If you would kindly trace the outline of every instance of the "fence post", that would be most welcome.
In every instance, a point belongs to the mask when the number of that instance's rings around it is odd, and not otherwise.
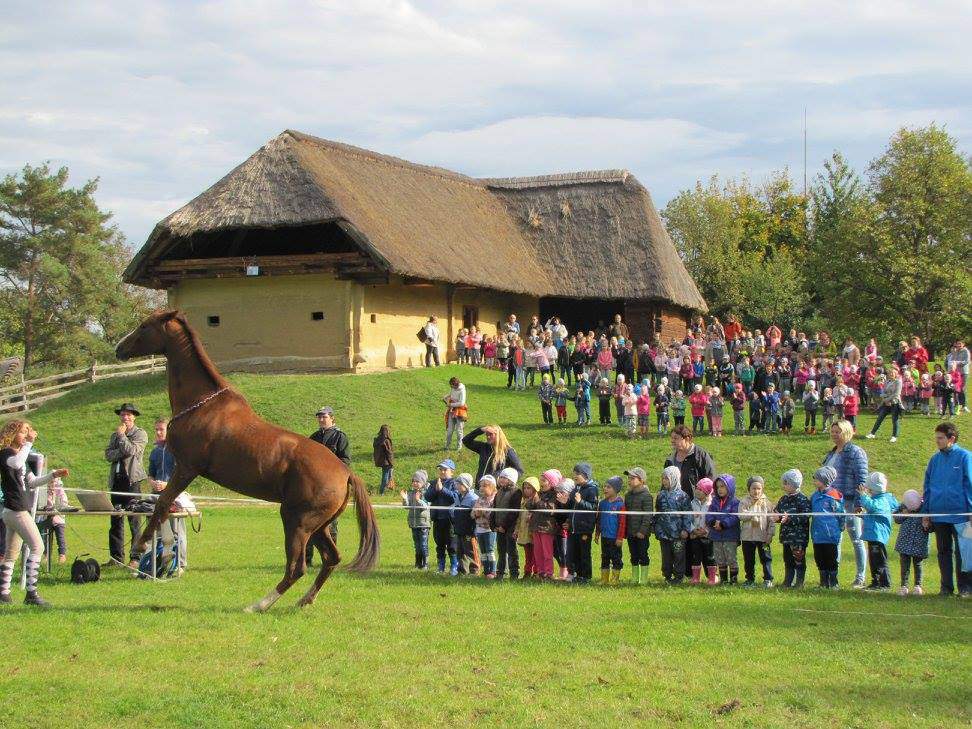
[[[92,363],[89,369],[88,376],[89,382],[93,383],[97,380],[96,362],[92,362]]]
[[[29,409],[28,398],[28,393],[24,375],[22,371],[20,376],[21,384],[21,391],[23,403],[23,411],[28,413]]]

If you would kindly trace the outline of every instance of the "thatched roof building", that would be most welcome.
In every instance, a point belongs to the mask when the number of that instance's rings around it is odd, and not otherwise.
[[[189,281],[244,277],[246,265],[259,265],[261,279],[282,274],[331,274],[334,279],[372,287],[392,283],[447,286],[454,290],[505,292],[538,299],[556,301],[559,308],[578,300],[652,303],[657,310],[706,310],[705,303],[682,263],[644,187],[628,171],[616,170],[518,178],[479,179],[286,130],[200,195],[160,222],[125,271],[125,281],[176,292]]]

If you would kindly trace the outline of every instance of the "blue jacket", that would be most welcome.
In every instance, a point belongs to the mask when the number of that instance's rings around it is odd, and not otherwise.
[[[654,531],[657,539],[677,540],[682,538],[680,532],[684,530],[689,533],[692,528],[692,518],[688,515],[672,515],[659,513],[654,516]],[[656,498],[655,512],[682,511],[690,511],[691,507],[687,495],[681,488],[667,489],[662,488]]]
[[[570,518],[570,532],[580,534],[590,534],[595,531],[596,517],[598,506],[598,484],[592,480],[575,487],[570,494],[567,507],[572,510],[588,511],[590,513],[571,513]],[[578,492],[581,497],[580,501],[575,501],[575,496]]]
[[[828,453],[822,464],[832,466],[837,472],[837,479],[832,486],[842,494],[847,508],[856,503],[858,495],[858,487],[866,482],[868,471],[868,457],[866,452],[858,446],[849,442],[840,453],[834,448]]]
[[[442,483],[442,489],[438,490],[434,487],[439,478],[430,483],[425,492],[424,497],[425,501],[431,506],[450,507],[449,509],[431,509],[431,521],[451,521],[451,507],[458,505],[459,501],[458,493],[454,484],[454,479],[445,479]]]
[[[844,517],[836,515],[845,513],[842,494],[836,488],[829,488],[825,491],[815,490],[810,499],[812,513],[825,512],[834,514],[836,516],[813,516],[811,522],[811,538],[813,543],[828,544],[839,544],[844,523]]]
[[[766,411],[771,414],[776,414],[778,411],[781,397],[779,393],[775,391],[771,392],[767,392],[763,399],[765,404]]]
[[[867,494],[858,495],[858,503],[868,514],[862,518],[863,523],[862,540],[869,542],[879,542],[886,545],[890,537],[892,526],[892,513],[900,506],[893,494],[884,492],[871,496]]]
[[[468,491],[463,497],[457,494],[458,500],[457,504],[449,511],[452,521],[454,533],[458,536],[469,536],[473,535],[475,529],[476,523],[471,514],[471,510],[479,499],[473,491]]]
[[[734,476],[727,474],[720,474],[715,481],[722,480],[727,484],[727,496],[724,501],[719,498],[717,491],[713,494],[706,518],[706,525],[710,528],[709,537],[712,541],[739,542],[740,538],[740,532],[738,514],[739,503],[735,496],[736,488]],[[716,531],[713,527],[716,522],[720,523],[721,529]]]
[[[626,522],[624,514],[625,503],[623,498],[619,497],[613,500],[602,499],[598,506],[598,531],[605,540],[611,540],[624,539]]]
[[[176,465],[174,453],[166,448],[165,444],[160,445],[156,444],[150,454],[147,474],[151,479],[165,482],[169,481]]]
[[[922,513],[940,513],[951,514],[972,512],[972,452],[953,444],[951,448],[934,454],[927,465],[924,481],[924,501],[921,508]],[[931,522],[960,524],[970,518],[965,516],[931,517]]]

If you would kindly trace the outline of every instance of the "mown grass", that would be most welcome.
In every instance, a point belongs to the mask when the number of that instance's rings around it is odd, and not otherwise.
[[[292,607],[306,585],[298,584],[268,615],[246,615],[240,610],[276,583],[283,569],[282,531],[274,508],[220,506],[205,509],[204,529],[190,539],[190,571],[181,579],[152,585],[112,570],[97,585],[71,586],[65,567],[42,579],[43,592],[56,608],[43,614],[17,605],[0,611],[0,629],[7,638],[0,676],[5,725],[220,726],[584,725],[895,726],[967,725],[972,719],[968,648],[972,635],[972,608],[964,601],[841,592],[667,588],[659,583],[657,546],[652,542],[652,584],[614,588],[502,583],[444,578],[413,572],[410,537],[401,512],[379,511],[384,553],[378,570],[366,576],[335,572],[312,609]],[[507,392],[498,375],[464,367],[366,376],[232,376],[264,417],[302,432],[312,431],[316,406],[332,403],[352,441],[355,467],[374,486],[378,476],[370,461],[371,439],[382,421],[392,425],[401,478],[440,459],[443,424],[439,399],[456,371],[468,382],[472,421],[503,424],[529,471],[590,460],[600,481],[630,465],[643,465],[655,478],[670,447],[664,438],[629,443],[616,427],[542,427],[535,395]],[[32,417],[53,464],[72,467],[72,485],[103,486],[106,469],[101,455],[120,400],[133,400],[142,408],[144,424],[167,409],[163,377],[146,377],[100,383],[69,395]],[[765,475],[775,497],[781,472],[792,465],[811,472],[829,446],[824,436],[701,439],[723,472]],[[887,472],[895,493],[920,485],[925,462],[932,452],[932,419],[909,417],[897,445],[883,440],[865,442],[873,468]],[[69,518],[71,553],[91,552],[104,559],[106,525],[80,516]],[[353,520],[345,516],[340,545],[347,561],[356,544]],[[938,591],[935,555],[926,564],[926,590]],[[210,484],[197,484],[194,493],[226,493]],[[460,468],[474,469],[473,455],[462,453]]]

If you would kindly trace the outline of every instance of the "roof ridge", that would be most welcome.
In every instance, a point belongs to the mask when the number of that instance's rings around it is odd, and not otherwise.
[[[542,175],[495,178],[479,178],[479,181],[489,187],[518,189],[549,186],[564,185],[608,183],[622,183],[631,175],[627,169],[606,169],[604,170],[592,170]]]

